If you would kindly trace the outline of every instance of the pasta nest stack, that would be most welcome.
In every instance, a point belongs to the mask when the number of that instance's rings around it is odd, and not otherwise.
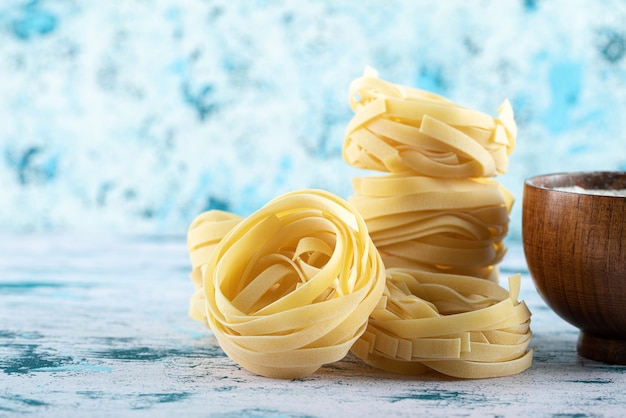
[[[504,238],[508,231],[509,215],[514,199],[504,187],[486,179],[506,171],[510,154],[515,146],[516,127],[511,106],[507,100],[500,106],[497,118],[458,105],[443,97],[421,90],[392,84],[379,79],[374,70],[368,69],[363,77],[354,80],[350,87],[350,104],[355,113],[346,130],[343,152],[344,160],[353,167],[388,172],[375,177],[355,178],[353,182],[355,193],[349,200],[363,215],[387,267],[410,267],[459,274],[466,274],[497,280],[497,265],[505,254]]]
[[[224,212],[210,211],[200,215],[191,225],[188,234],[188,245],[193,267],[191,276],[197,289],[190,302],[190,316],[208,324],[226,354],[241,366],[259,375],[281,378],[295,378],[310,375],[322,365],[342,359],[366,328],[369,315],[379,302],[385,286],[386,274],[381,258],[370,237],[364,219],[351,205],[330,193],[318,190],[303,190],[279,196],[245,219]]]
[[[504,239],[507,233],[513,196],[492,177],[506,172],[509,156],[515,145],[516,127],[510,103],[505,100],[494,117],[458,105],[443,97],[417,89],[395,85],[379,79],[375,71],[367,69],[365,74],[350,85],[350,104],[355,113],[346,130],[343,152],[344,160],[354,167],[385,172],[377,176],[353,178],[354,194],[349,200],[363,216],[387,269],[386,289],[380,303],[371,315],[367,330],[351,350],[368,364],[390,371],[404,373],[420,373],[432,369],[451,376],[467,378],[493,377],[514,374],[531,367],[533,350],[527,350],[531,337],[530,314],[525,304],[517,301],[520,284],[520,275],[509,278],[510,292],[498,285],[498,265],[505,253]]]

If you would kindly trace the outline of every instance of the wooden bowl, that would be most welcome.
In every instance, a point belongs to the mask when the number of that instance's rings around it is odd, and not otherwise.
[[[580,172],[552,174],[529,178],[524,185],[522,216],[523,247],[530,274],[541,297],[560,317],[581,330],[577,346],[578,354],[587,358],[613,364],[626,364],[626,196],[599,195],[598,193],[611,193],[618,194],[626,188],[626,172]]]

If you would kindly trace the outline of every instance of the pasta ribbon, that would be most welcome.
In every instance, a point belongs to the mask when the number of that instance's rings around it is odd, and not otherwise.
[[[216,337],[221,347],[230,358],[249,371],[268,377],[285,378],[303,377],[313,373],[322,365],[340,360],[365,330],[369,315],[379,302],[384,289],[386,276],[382,260],[370,237],[364,219],[351,205],[331,193],[318,190],[303,190],[286,194],[275,199],[245,219],[222,213],[209,213],[202,215],[192,224],[188,237],[194,268],[200,275],[191,274],[198,289],[191,302],[192,317],[205,321]]]
[[[488,179],[446,179],[417,176],[408,176],[402,173],[371,177],[358,177],[353,179],[354,195],[348,199],[364,217],[372,238],[387,267],[410,267],[435,272],[442,272],[480,277],[498,281],[498,272],[496,266],[502,259],[506,251],[504,239],[508,231],[509,215],[513,202],[513,196],[496,181]]]
[[[235,214],[219,210],[209,210],[198,215],[191,223],[187,234],[187,245],[190,257],[192,267],[192,271],[190,277],[194,285],[195,291],[191,299],[190,304],[189,315],[194,319],[203,321],[205,318],[204,314],[205,298],[203,290],[203,281],[202,276],[207,262],[215,249],[223,237],[240,222],[243,218]]]
[[[459,378],[479,378],[498,377],[520,373],[531,366],[534,349],[528,349],[532,334],[530,327],[530,313],[524,302],[517,301],[521,279],[519,274],[509,277],[509,292],[495,283],[474,277],[441,273],[434,273],[412,269],[392,268],[387,270],[387,285],[379,304],[371,314],[366,331],[353,346],[352,352],[368,364],[387,371],[408,374],[421,374],[431,369],[446,375]]]
[[[351,107],[355,114],[346,129],[343,151],[343,159],[353,167],[394,173],[409,172],[418,175],[447,178],[490,177],[507,172],[508,157],[514,149],[517,130],[510,101],[505,100],[498,109],[498,117],[492,117],[486,114],[460,106],[441,96],[415,88],[395,85],[380,79],[374,70],[368,69],[363,76],[353,81],[349,89]]]

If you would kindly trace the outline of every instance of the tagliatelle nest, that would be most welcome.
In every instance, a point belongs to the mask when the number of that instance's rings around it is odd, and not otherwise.
[[[393,84],[378,78],[376,70],[368,69],[363,77],[355,79],[350,86],[350,105],[355,114],[346,129],[343,151],[344,160],[354,167],[394,173],[401,172],[444,178],[490,177],[506,172],[508,165],[508,156],[514,148],[517,129],[510,103],[506,99],[498,110],[498,117],[494,118],[484,113],[463,107],[443,97],[423,90]]]
[[[534,350],[526,350],[532,338],[530,327],[530,313],[525,304],[517,300],[520,288],[520,275],[509,277],[509,291],[494,283],[475,277],[426,272],[412,269],[391,268],[387,270],[388,275],[386,289],[377,308],[372,312],[366,331],[354,345],[352,352],[368,364],[381,369],[398,373],[417,374],[433,369],[446,375],[462,378],[477,378],[498,377],[519,373],[530,367]]]
[[[380,300],[385,284],[385,271],[379,254],[372,242],[362,217],[346,202],[327,192],[316,190],[305,190],[286,194],[271,201],[261,209],[243,220],[223,213],[204,213],[191,225],[188,242],[194,269],[192,276],[197,288],[191,302],[191,316],[206,322],[215,335],[221,347],[231,359],[252,372],[268,377],[293,378],[310,375],[322,365],[342,359],[365,329],[369,315]],[[229,227],[233,227],[216,243],[214,239]]]
[[[444,179],[419,176],[405,176],[400,173],[371,177],[358,177],[353,179],[355,194],[348,199],[364,217],[374,243],[381,254],[386,267],[408,267],[431,271],[475,276],[498,281],[498,270],[496,266],[502,259],[506,251],[504,240],[508,230],[509,216],[514,197],[501,185],[492,179]]]

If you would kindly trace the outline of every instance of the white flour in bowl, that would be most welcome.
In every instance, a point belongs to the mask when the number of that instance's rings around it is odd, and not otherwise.
[[[554,190],[560,191],[564,191],[577,193],[594,195],[613,196],[617,196],[626,197],[626,189],[586,189],[579,186],[570,186],[568,187],[555,187]]]

